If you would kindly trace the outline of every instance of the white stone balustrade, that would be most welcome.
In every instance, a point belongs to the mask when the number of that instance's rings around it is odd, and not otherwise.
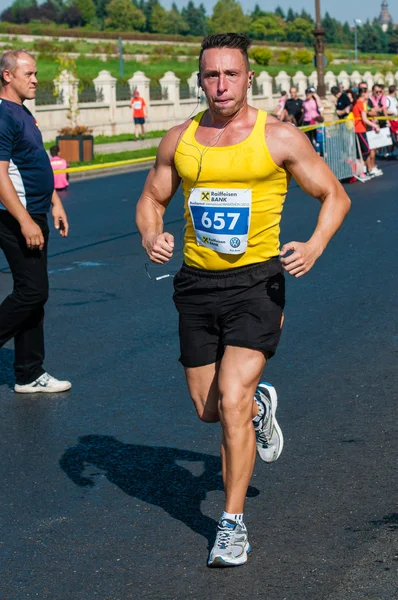
[[[150,78],[146,77],[144,73],[138,70],[128,81],[130,89],[132,95],[134,90],[138,90],[140,95],[145,101],[148,107],[150,102]]]
[[[69,124],[82,124],[91,127],[95,135],[100,133],[106,135],[131,132],[132,120],[129,100],[116,101],[116,88],[117,80],[106,70],[102,70],[93,81],[97,94],[97,101],[89,103],[78,103],[78,80],[71,74],[65,71],[53,82],[60,96],[52,105],[38,105],[33,101],[27,101],[26,105],[36,117],[45,141],[53,140],[59,129]],[[150,80],[142,71],[136,71],[128,81],[131,93],[136,89],[145,100],[148,108],[147,130],[167,129],[184,121],[198,110],[197,88],[197,71],[193,72],[187,80],[192,96],[180,101],[180,79],[171,71],[164,74],[160,81],[161,88],[167,91],[167,99],[150,102]],[[248,98],[253,107],[271,111],[275,108],[275,98],[273,98],[273,81],[279,91],[289,91],[291,84],[291,77],[283,70],[273,79],[266,71],[262,71],[256,79],[258,93],[253,95],[253,88],[248,89]],[[373,74],[368,71],[362,75],[355,71],[351,76],[356,83],[363,80],[371,87],[374,83],[398,83],[398,70],[395,74],[388,72],[385,77],[380,73]],[[309,77],[299,70],[292,78],[302,98],[308,84],[317,87],[317,74],[314,70]],[[353,82],[344,70],[337,75],[330,71],[325,74],[325,82],[328,92],[333,85],[341,83],[347,90]],[[205,105],[204,91],[200,90],[200,97],[203,102],[202,109]]]
[[[368,71],[366,71],[362,76],[362,81],[365,81],[367,84],[369,89],[371,89],[373,87],[374,83],[374,78],[372,74]]]
[[[298,71],[293,77],[293,82],[296,87],[297,87],[299,96],[300,95],[304,95],[306,90],[308,86],[308,81],[307,77],[302,71]],[[289,92],[289,89],[285,90]]]
[[[324,78],[325,83],[327,92],[330,92],[331,88],[337,85],[337,81],[336,77],[333,72],[329,71],[327,71]]]
[[[257,86],[259,88],[260,94],[268,98],[272,98],[272,93],[273,87],[272,78],[266,71],[262,71],[256,78]]]
[[[354,70],[352,74],[350,76],[351,87],[357,87],[358,85],[363,79],[362,75],[356,70]]]
[[[165,73],[163,77],[159,81],[161,88],[167,92],[167,100],[174,103],[174,105],[180,105],[180,79],[171,71]]]
[[[350,83],[350,78],[347,72],[343,70],[337,76],[337,80],[339,85],[341,83],[344,87],[344,89],[349,89],[351,84]]]
[[[283,91],[289,92],[289,90],[291,86],[291,77],[284,71],[282,71],[278,73],[278,74],[275,78],[276,85],[278,89],[278,90]]]

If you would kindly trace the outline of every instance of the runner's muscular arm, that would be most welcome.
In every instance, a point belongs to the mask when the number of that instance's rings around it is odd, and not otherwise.
[[[304,134],[296,128],[279,123],[279,131],[275,131],[277,126],[270,123],[270,136],[267,129],[267,136],[272,154],[276,163],[286,168],[293,176],[303,190],[320,201],[321,207],[316,228],[308,241],[304,243],[295,241],[290,242],[284,245],[281,250],[281,262],[288,273],[298,278],[305,274],[310,270],[342,223],[349,210],[351,202],[343,187],[322,158],[317,155],[312,145]],[[283,257],[288,251],[293,251],[289,257]]]
[[[174,153],[185,124],[173,128],[166,134],[159,146],[155,163],[148,176],[136,209],[136,224],[142,239],[142,244],[149,257],[153,262],[161,264],[165,263],[172,257],[174,245],[174,238],[172,234],[163,231],[163,216],[170,201],[177,190],[180,183],[180,178],[174,164]]]

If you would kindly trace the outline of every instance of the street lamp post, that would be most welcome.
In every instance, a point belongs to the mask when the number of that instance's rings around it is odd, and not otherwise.
[[[361,24],[363,22],[359,19],[354,19],[354,61],[356,65],[358,62],[358,43],[357,26]]]
[[[326,89],[324,80],[325,72],[324,43],[325,31],[322,27],[321,21],[320,4],[320,0],[315,0],[316,23],[316,27],[313,32],[314,36],[314,44],[316,60],[316,65],[318,81],[318,93],[321,98],[325,98],[326,94]]]

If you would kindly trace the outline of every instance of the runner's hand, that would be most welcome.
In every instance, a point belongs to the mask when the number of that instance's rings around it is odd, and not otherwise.
[[[44,237],[41,228],[31,218],[28,223],[21,225],[21,231],[26,241],[27,247],[32,250],[42,250],[44,246]]]
[[[147,254],[151,261],[159,264],[163,264],[167,262],[172,258],[174,247],[174,236],[169,233],[165,232],[158,235],[152,235],[151,237],[143,239],[143,246]]]
[[[280,253],[282,266],[289,274],[298,278],[307,273],[313,266],[315,262],[322,252],[318,247],[309,242],[305,243],[292,241],[286,244],[282,248]],[[292,252],[288,257],[284,258],[285,254],[290,251]]]
[[[64,209],[62,205],[57,203],[53,205],[52,211],[52,215],[54,219],[54,225],[55,229],[59,230],[61,237],[67,237],[69,228],[67,217]]]

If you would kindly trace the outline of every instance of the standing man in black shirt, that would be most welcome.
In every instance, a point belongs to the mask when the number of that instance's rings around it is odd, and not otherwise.
[[[350,112],[352,107],[350,99],[347,94],[343,90],[342,92],[338,86],[332,86],[331,91],[332,95],[337,99],[336,106],[336,113],[339,119],[343,119],[347,118]]]
[[[43,330],[44,308],[48,295],[47,246],[49,233],[47,214],[51,208],[55,227],[64,238],[68,233],[68,221],[61,201],[54,189],[54,178],[50,162],[43,145],[43,140],[36,121],[30,112],[23,104],[24,100],[36,98],[37,72],[35,60],[26,51],[6,51],[0,59],[0,78],[2,86],[0,97],[0,247],[4,253],[11,270],[14,285],[13,292],[0,304],[0,347],[14,337],[15,355],[15,391],[20,393],[61,392],[71,388],[70,381],[60,381],[49,375],[43,367],[44,355],[44,337]]]
[[[284,116],[289,115],[293,116],[295,120],[297,126],[301,125],[303,114],[303,100],[298,97],[298,91],[296,87],[292,86],[290,89],[290,98],[286,101],[285,105]],[[284,118],[280,119],[284,121]]]

